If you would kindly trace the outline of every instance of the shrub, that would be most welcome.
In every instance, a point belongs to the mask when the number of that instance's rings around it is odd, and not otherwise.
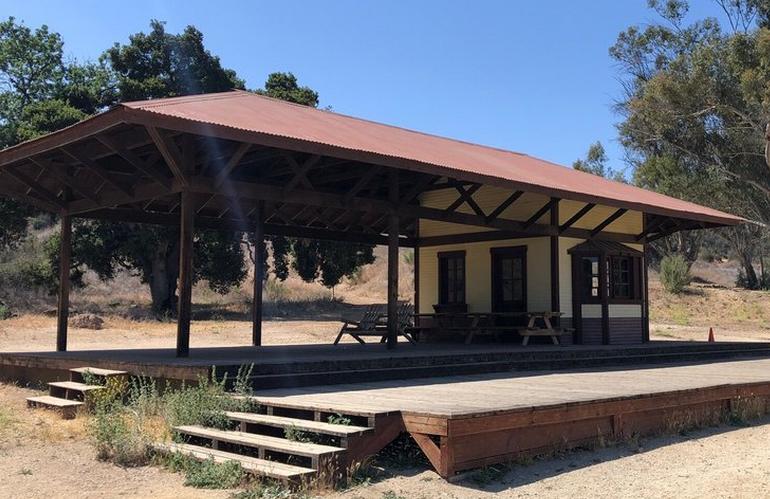
[[[11,317],[12,313],[9,307],[1,302],[0,303],[0,320],[5,320]]]
[[[660,276],[662,284],[665,290],[674,294],[678,294],[684,291],[685,287],[689,285],[691,281],[691,277],[688,265],[682,256],[678,255],[667,255],[661,260],[660,269]]]
[[[245,473],[239,462],[229,461],[222,463],[217,463],[211,458],[203,462],[177,452],[166,456],[159,462],[172,472],[182,472],[186,475],[184,485],[197,488],[216,489],[228,489],[237,487],[242,483],[245,477]]]
[[[142,466],[149,462],[151,443],[151,437],[144,431],[140,421],[129,411],[123,408],[116,409],[110,405],[106,404],[97,406],[94,417],[90,422],[89,430],[95,441],[98,459],[109,460],[121,466]]]

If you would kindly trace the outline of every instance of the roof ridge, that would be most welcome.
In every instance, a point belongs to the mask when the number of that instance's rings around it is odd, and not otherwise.
[[[122,106],[148,108],[158,107],[164,105],[173,105],[192,101],[203,100],[215,100],[226,99],[241,96],[250,93],[239,89],[233,89],[224,91],[211,93],[182,95],[178,96],[146,99],[142,100],[122,102],[117,105]]]
[[[234,89],[235,92],[248,94],[249,96],[261,98],[285,105],[290,105],[305,109],[338,116],[358,121],[386,127],[425,136],[464,144],[476,147],[495,150],[505,153],[521,156],[532,157],[528,154],[495,146],[486,145],[461,139],[449,137],[413,129],[398,125],[394,125],[331,110],[314,107],[280,99],[259,93],[238,89]]]

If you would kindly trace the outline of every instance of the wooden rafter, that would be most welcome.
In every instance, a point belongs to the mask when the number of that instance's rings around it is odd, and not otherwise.
[[[560,200],[559,198],[551,198],[548,202],[530,217],[521,227],[526,230],[532,226],[556,204],[558,204]]]
[[[509,196],[489,214],[486,218],[487,221],[491,221],[497,218],[501,214],[510,206],[518,200],[524,193],[523,191],[515,191]]]
[[[252,144],[246,143],[241,143],[237,148],[224,166],[217,174],[214,180],[214,186],[218,188],[223,184],[228,177],[238,166],[243,158],[249,151],[252,147]]]
[[[382,167],[376,166],[370,166],[367,170],[363,176],[361,176],[354,186],[345,194],[345,198],[349,200],[356,196],[360,192],[369,184],[374,177],[382,171]]]
[[[301,184],[309,189],[313,189],[313,186],[307,176],[307,172],[321,159],[321,156],[317,155],[310,156],[300,165],[294,157],[288,153],[284,155],[287,162],[293,171],[294,175],[292,179],[285,185],[284,190],[285,192],[289,192],[294,189],[297,185]]]
[[[629,210],[622,208],[617,210],[611,215],[606,219],[594,228],[591,232],[591,237],[593,237],[600,233],[601,231],[626,213]]]
[[[148,125],[145,127],[149,136],[150,136],[158,150],[164,159],[167,165],[173,174],[182,184],[185,187],[189,186],[188,177],[182,153],[174,142],[172,138],[167,136],[164,132],[152,126]]]
[[[110,186],[126,196],[131,197],[133,193],[131,189],[114,180],[109,171],[85,155],[71,148],[61,148],[60,150],[66,155],[76,161],[101,179]]]
[[[589,203],[584,206],[563,224],[559,228],[559,232],[561,233],[576,223],[582,218],[596,206],[594,203]]]
[[[170,191],[171,189],[171,180],[154,167],[154,160],[142,160],[138,155],[106,136],[96,136],[96,139],[106,147],[122,158],[141,173],[157,182]]]
[[[654,232],[666,222],[669,219],[665,217],[658,217],[650,223],[648,223],[642,232],[636,236],[636,240],[640,241],[649,235],[649,234]]]
[[[4,172],[27,186],[30,190],[34,192],[45,201],[53,204],[61,208],[66,208],[66,202],[61,199],[54,193],[46,188],[34,179],[14,167],[6,166]]]
[[[84,185],[83,182],[64,172],[63,169],[51,164],[47,161],[30,158],[30,161],[42,169],[47,174],[55,178],[72,189],[76,193],[83,197],[98,203],[100,202],[98,195],[93,191]]]
[[[421,179],[414,183],[411,187],[401,198],[400,203],[408,203],[412,202],[415,198],[427,190],[430,185],[437,181],[441,177],[430,175],[423,175]]]
[[[479,186],[477,189],[473,189],[474,185],[466,190],[466,188],[462,186],[457,186],[456,189],[465,202],[478,215],[482,217],[486,217],[486,215],[473,198],[472,194],[481,188],[481,184],[475,184]]]
[[[26,202],[31,204],[44,211],[56,213],[61,211],[61,208],[57,205],[36,197],[31,196],[28,194],[16,191],[8,187],[8,180],[3,180],[3,170],[0,170],[0,195],[22,202]]]

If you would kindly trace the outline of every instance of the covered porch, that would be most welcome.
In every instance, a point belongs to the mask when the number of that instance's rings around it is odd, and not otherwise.
[[[554,314],[559,328],[574,330],[569,340],[582,345],[640,344],[648,340],[645,245],[678,230],[709,228],[741,223],[738,217],[569,169],[525,155],[414,132],[287,103],[240,91],[123,104],[71,127],[0,152],[0,194],[27,202],[62,217],[56,351],[67,352],[72,220],[77,217],[178,227],[180,254],[175,358],[190,357],[194,229],[199,228],[251,232],[261,255],[266,234],[387,245],[388,263],[385,348],[440,354],[442,345],[399,346],[398,248],[415,247],[415,310],[422,315],[441,313],[441,307],[453,307],[456,313],[518,314],[537,312]],[[237,360],[263,363],[269,350],[262,346],[262,281],[254,279],[251,346]],[[339,349],[355,356],[384,347],[355,345]],[[256,259],[255,276],[263,276],[262,259]],[[149,354],[138,349],[131,354],[139,359]],[[500,323],[514,332],[519,324]],[[484,346],[506,352],[506,346]],[[164,351],[164,363],[175,364]]]

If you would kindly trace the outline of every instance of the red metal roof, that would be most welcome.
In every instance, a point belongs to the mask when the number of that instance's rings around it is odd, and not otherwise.
[[[124,103],[124,107],[195,122],[324,145],[345,150],[369,153],[454,170],[461,179],[465,173],[516,183],[516,187],[530,186],[541,192],[545,189],[565,198],[584,199],[588,196],[615,206],[666,213],[683,218],[735,224],[746,220],[723,212],[618,182],[605,179],[523,154],[446,138],[286,102],[242,91]],[[409,163],[398,163],[406,169]]]

